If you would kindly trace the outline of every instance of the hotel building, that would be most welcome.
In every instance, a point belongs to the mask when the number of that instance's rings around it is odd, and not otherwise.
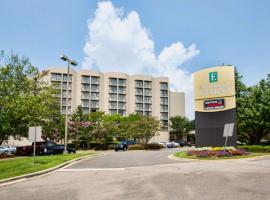
[[[59,98],[61,105],[61,111],[64,115],[66,111],[66,106],[68,106],[68,114],[69,114],[76,110],[77,106],[81,105],[85,113],[100,111],[102,111],[108,114],[113,114],[117,113],[124,116],[135,113],[147,116],[153,116],[159,119],[161,123],[161,130],[158,136],[154,137],[152,141],[169,141],[169,136],[168,132],[169,124],[169,118],[176,115],[185,116],[185,94],[182,92],[173,92],[169,90],[169,79],[166,77],[154,77],[146,75],[128,75],[124,73],[112,72],[105,73],[89,70],[74,71],[72,68],[69,75],[69,88],[67,88],[67,69],[63,67],[56,67],[52,68],[49,68],[47,75],[42,79],[45,81],[56,86],[60,91]]]

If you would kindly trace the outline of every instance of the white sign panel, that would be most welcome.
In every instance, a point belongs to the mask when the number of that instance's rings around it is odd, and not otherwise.
[[[28,140],[32,142],[33,142],[35,141],[35,137],[36,138],[36,142],[41,141],[43,141],[41,138],[42,129],[41,126],[36,126],[38,127],[29,127],[28,136]]]
[[[225,124],[224,128],[223,137],[232,137],[233,136],[234,124],[235,123],[231,123],[229,124]]]

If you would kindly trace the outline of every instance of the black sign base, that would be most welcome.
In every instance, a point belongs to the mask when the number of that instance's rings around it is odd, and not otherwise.
[[[224,146],[225,142],[225,137],[223,137],[224,125],[228,123],[235,123],[234,129],[232,137],[228,137],[227,146],[236,146],[237,142],[236,119],[236,109],[229,109],[231,110],[227,110],[218,112],[195,112],[195,134],[196,147],[213,146]]]

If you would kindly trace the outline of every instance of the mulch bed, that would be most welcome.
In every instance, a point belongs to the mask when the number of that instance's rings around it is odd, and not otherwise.
[[[0,159],[6,159],[16,157],[15,155],[3,154],[5,155],[0,155]]]

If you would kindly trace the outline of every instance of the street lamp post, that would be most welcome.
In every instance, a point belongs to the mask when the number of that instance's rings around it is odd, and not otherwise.
[[[63,54],[61,54],[60,57],[63,61],[67,61],[67,90],[66,104],[65,119],[65,131],[64,148],[64,152],[67,153],[67,143],[68,127],[68,107],[69,91],[69,79],[70,69],[70,65],[76,66],[77,64],[77,62],[68,58],[68,57]]]

